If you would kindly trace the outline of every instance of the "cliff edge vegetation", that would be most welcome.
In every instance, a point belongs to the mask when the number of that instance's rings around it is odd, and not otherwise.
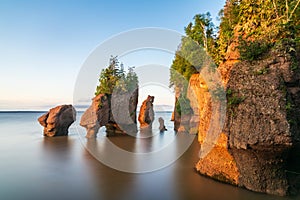
[[[210,67],[219,73],[226,93],[227,106],[225,123],[208,154],[202,157],[196,165],[197,172],[218,180],[246,188],[253,191],[284,196],[293,193],[299,188],[299,176],[290,169],[297,170],[295,161],[299,151],[300,135],[300,84],[300,0],[258,0],[227,0],[224,9],[220,11],[219,17],[221,21],[218,29],[215,28],[209,14],[196,15],[194,21],[185,28],[186,36],[182,38],[182,42],[177,51],[171,68],[170,85],[176,89],[176,103],[183,102],[174,110],[175,126],[180,130],[178,123],[193,124],[186,131],[195,132],[195,124],[191,116],[187,120],[182,109],[183,105],[187,110],[191,110],[190,115],[198,116],[197,130],[199,143],[203,145],[207,136],[207,132],[212,120],[212,100],[214,91],[210,90],[204,77],[199,73],[205,63],[205,54],[190,43],[191,39],[209,55],[216,65]]]

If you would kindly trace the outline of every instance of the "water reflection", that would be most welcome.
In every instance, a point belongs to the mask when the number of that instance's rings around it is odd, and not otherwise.
[[[43,140],[43,156],[47,157],[47,159],[51,159],[50,162],[65,164],[70,160],[70,155],[72,151],[72,146],[74,145],[74,141],[70,138],[66,136],[62,136],[60,137],[44,137]]]
[[[100,140],[102,136],[106,138],[104,133],[99,133],[99,138],[92,140],[82,140],[72,126],[68,137],[46,138],[42,136],[42,128],[38,125],[36,120],[40,113],[31,113],[16,117],[12,114],[6,114],[0,119],[5,122],[1,123],[0,130],[1,137],[0,172],[0,199],[41,199],[45,200],[60,199],[144,199],[219,199],[268,200],[299,199],[300,196],[284,198],[251,192],[240,188],[217,182],[208,178],[201,176],[194,171],[193,167],[198,160],[199,144],[195,138],[188,150],[175,162],[168,166],[154,172],[138,174],[121,172],[108,167],[100,162],[87,151],[85,147],[94,148],[104,152],[108,142],[118,143],[129,151],[151,152],[158,147],[162,148],[171,141],[176,144],[174,149],[163,156],[166,160],[176,151],[181,139],[184,136],[167,130],[164,134],[158,134],[153,128],[153,140],[138,140],[129,136],[123,137],[112,137],[107,140]],[[151,165],[151,159],[144,161],[144,165]],[[108,158],[114,157],[119,155],[107,154]],[[298,171],[298,167],[288,169]],[[115,164],[122,165],[120,161]],[[147,142],[152,142],[151,147]],[[138,163],[136,160],[131,163]]]
[[[165,168],[153,172],[138,174],[121,172],[108,167],[95,160],[90,154],[83,150],[83,156],[88,166],[89,175],[93,184],[94,184],[95,191],[100,199],[172,199],[176,200],[187,199],[203,199],[208,200],[221,199],[270,200],[293,199],[289,197],[285,198],[256,193],[252,192],[226,184],[218,182],[200,175],[192,168],[198,160],[198,153],[200,149],[196,138],[193,143],[183,156],[179,158],[176,162]],[[95,140],[89,140],[88,144],[95,148],[95,143],[98,145],[103,144]],[[148,161],[150,164],[151,160]]]
[[[88,151],[83,151],[83,156],[84,160],[88,165],[87,169],[89,174],[90,182],[93,184],[92,191],[97,199],[130,199],[131,193],[135,190],[136,186],[135,183],[136,175],[134,174],[123,173],[113,169],[106,166],[94,159],[94,157],[89,154]]]

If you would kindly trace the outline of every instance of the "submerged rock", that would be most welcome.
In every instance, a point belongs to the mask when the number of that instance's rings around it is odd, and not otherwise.
[[[140,123],[140,127],[143,128],[151,128],[152,124],[154,120],[154,112],[153,108],[154,96],[152,96],[148,95],[147,99],[143,102],[141,107],[138,119]]]
[[[44,136],[52,137],[55,136],[64,136],[68,135],[68,129],[71,124],[76,120],[76,112],[75,108],[71,105],[61,105],[51,109],[46,113],[40,117],[38,119],[39,123],[44,127]]]

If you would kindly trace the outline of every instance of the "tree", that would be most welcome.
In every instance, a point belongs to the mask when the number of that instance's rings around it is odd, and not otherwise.
[[[191,75],[199,72],[208,54],[214,57],[216,50],[216,45],[214,31],[215,27],[212,21],[210,13],[204,14],[198,14],[193,18],[194,22],[189,23],[185,29],[186,36],[182,38],[181,43],[175,55],[171,68],[170,86],[180,87],[183,85],[182,83],[183,79],[178,76],[183,76],[186,80],[184,81],[189,81]]]
[[[138,78],[136,74],[133,69],[135,67],[129,67],[129,71],[127,74],[124,72],[124,68],[122,62],[119,68],[119,63],[116,55],[114,58],[112,55],[109,62],[109,66],[101,71],[99,79],[99,84],[96,89],[95,95],[102,94],[106,94],[111,95],[113,92],[115,90],[119,92],[130,92],[138,87]]]

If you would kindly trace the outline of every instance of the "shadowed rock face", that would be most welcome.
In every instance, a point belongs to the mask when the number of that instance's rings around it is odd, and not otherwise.
[[[68,129],[71,124],[76,120],[76,112],[75,108],[71,105],[61,105],[51,109],[45,114],[38,118],[39,123],[44,127],[44,136],[52,137],[55,136],[64,136],[68,135]]]
[[[98,132],[100,127],[105,126],[106,128],[107,136],[109,136],[117,134],[134,133],[137,131],[136,124],[136,111],[138,100],[138,88],[131,93],[127,92],[121,93],[117,93],[112,95],[104,94],[100,94],[93,98],[91,106],[85,111],[81,118],[80,125],[86,128],[87,132],[86,138],[95,137]]]
[[[141,107],[138,119],[140,123],[140,127],[143,128],[147,128],[152,126],[152,122],[154,121],[154,112],[153,108],[154,96],[152,96],[148,95],[147,99],[143,102]]]
[[[164,124],[164,120],[161,116],[158,120],[160,125],[159,126],[160,133],[161,132],[167,131],[167,130]]]
[[[233,67],[231,71],[230,78],[227,85],[232,94],[228,96],[228,101],[232,103],[234,99],[240,98],[244,100],[239,103],[228,108],[226,131],[229,136],[229,148],[237,163],[240,173],[239,179],[240,181],[239,185],[255,191],[280,195],[284,195],[288,194],[289,185],[286,172],[288,163],[287,162],[290,150],[299,140],[299,125],[300,115],[299,111],[300,107],[299,101],[300,93],[300,72],[291,70],[292,62],[286,57],[277,56],[272,54],[266,59],[250,63],[248,62],[242,62]]]

